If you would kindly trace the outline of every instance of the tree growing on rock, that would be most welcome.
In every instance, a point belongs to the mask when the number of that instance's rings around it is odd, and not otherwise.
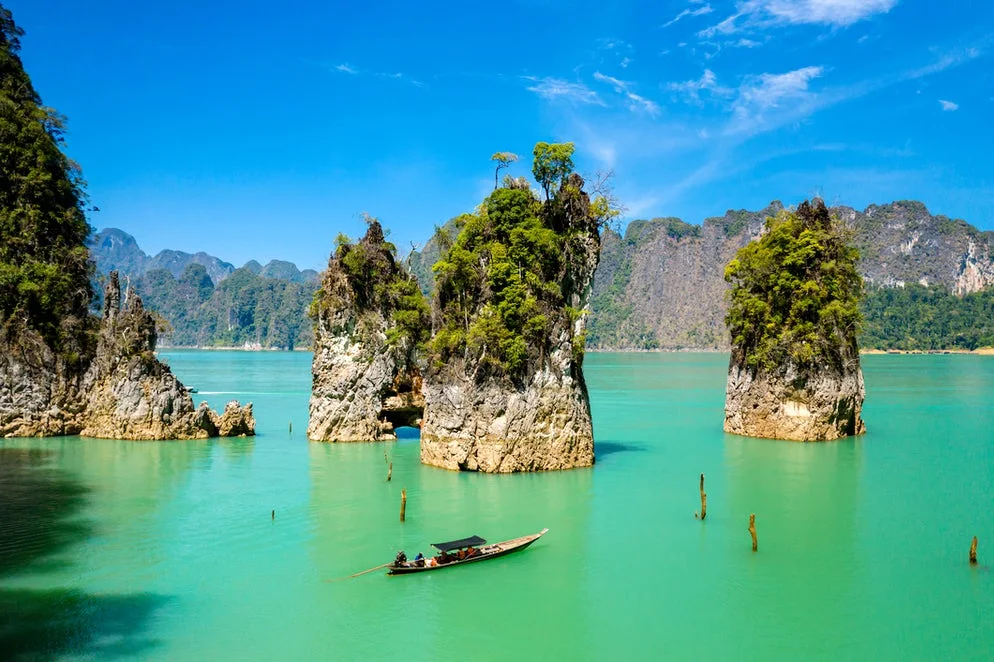
[[[818,199],[767,219],[763,236],[742,248],[726,268],[725,279],[732,284],[726,324],[731,334],[732,344],[726,399],[725,431],[755,436],[802,440],[833,439],[865,431],[860,415],[864,394],[857,339],[861,321],[859,306],[863,284],[857,269],[858,252],[852,245],[851,231],[831,216],[822,201]]]

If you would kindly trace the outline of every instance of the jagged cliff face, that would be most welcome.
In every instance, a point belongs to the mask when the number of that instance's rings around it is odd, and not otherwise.
[[[203,403],[195,409],[188,391],[154,354],[156,339],[155,321],[132,291],[122,307],[117,273],[112,271],[105,296],[104,315],[99,327],[96,351],[72,365],[56,355],[40,338],[21,334],[14,343],[0,333],[0,374],[0,437],[76,435],[106,438],[144,440],[186,439],[252,435],[255,427],[251,403],[243,407],[232,401],[220,415]]]
[[[315,303],[315,347],[312,365],[313,380],[308,431],[308,438],[318,441],[378,441],[395,439],[395,427],[420,424],[424,403],[421,387],[421,372],[416,359],[417,344],[426,336],[428,329],[427,306],[415,280],[395,261],[391,246],[385,243],[382,229],[378,222],[372,221],[364,238],[355,245],[342,244],[331,257]]]
[[[580,177],[573,174],[563,185],[555,199],[537,206],[543,230],[525,224],[498,229],[506,216],[512,216],[507,200],[519,194],[496,192],[485,204],[488,211],[465,224],[453,250],[444,256],[433,307],[436,336],[425,382],[425,416],[421,437],[421,462],[454,470],[505,472],[553,470],[590,466],[594,463],[594,444],[587,389],[582,370],[586,319],[594,271],[599,260],[600,242],[596,220],[590,216],[590,203]],[[503,253],[493,245],[507,242],[509,255],[516,251],[510,233],[534,231],[537,238],[549,229],[555,234],[550,247],[560,259],[549,259],[545,295],[540,284],[522,296],[515,281],[502,266]],[[531,324],[544,325],[534,336],[508,337],[497,323],[512,291],[523,297],[515,310],[531,311]],[[520,366],[508,365],[507,357],[521,351],[524,357]],[[460,274],[470,284],[452,288],[452,280]],[[476,258],[463,264],[468,272],[458,271],[466,253]],[[465,342],[451,342],[452,337],[465,331]],[[447,350],[440,347],[440,341],[451,343]],[[462,306],[462,298],[473,302]]]
[[[236,401],[229,404],[222,416],[212,411],[203,403],[195,409],[189,392],[162,362],[155,357],[156,334],[155,321],[135,292],[129,291],[122,306],[117,272],[111,272],[105,296],[104,313],[100,329],[96,355],[84,377],[82,392],[85,398],[84,426],[81,431],[83,436],[139,440],[190,439],[255,434],[251,403],[241,408]]]
[[[730,211],[723,217],[708,218],[699,226],[672,219],[632,222],[623,237],[609,231],[605,233],[602,263],[595,277],[589,346],[599,349],[728,349],[730,345],[722,320],[727,309],[727,285],[722,278],[723,269],[736,251],[758,235],[766,217],[783,209],[778,201],[760,212]],[[922,203],[905,201],[871,206],[861,212],[842,206],[829,210],[855,229],[855,243],[861,253],[859,269],[868,284],[899,287],[907,282],[941,286],[961,295],[994,285],[994,233],[982,232],[964,222],[930,214]]]
[[[82,375],[53,352],[39,335],[24,330],[11,339],[6,328],[0,327],[0,437],[58,436],[78,434],[83,425],[83,408],[79,395],[79,385]]]

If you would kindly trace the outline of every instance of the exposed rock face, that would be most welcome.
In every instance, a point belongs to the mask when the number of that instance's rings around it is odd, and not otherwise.
[[[95,356],[82,380],[80,395],[83,407],[82,428],[75,431],[85,436],[112,439],[205,439],[209,437],[248,435],[255,434],[255,421],[252,417],[252,404],[241,407],[231,402],[220,417],[203,403],[195,410],[189,393],[164,363],[155,358],[155,321],[142,304],[141,298],[130,290],[123,309],[117,272],[111,272],[104,298],[104,314]]]
[[[418,336],[428,332],[427,308],[416,281],[395,261],[378,222],[372,221],[364,238],[355,245],[342,244],[333,255],[323,276],[316,310],[315,345],[312,366],[313,380],[308,435],[311,440],[339,442],[391,440],[396,438],[394,429],[400,426],[419,425],[425,401],[421,393],[421,375],[415,353]],[[398,308],[417,308],[420,301],[422,319],[418,320],[418,311],[410,310],[417,328],[406,332],[398,326]]]
[[[16,341],[8,337],[8,330],[0,325],[0,437],[56,436],[78,434],[83,425],[83,409],[78,393],[80,374],[58,358],[38,335],[25,330],[17,334]]]
[[[189,439],[254,434],[254,422],[250,404],[243,408],[230,402],[223,417],[210,410],[205,403],[196,409],[187,390],[154,354],[156,339],[155,321],[145,309],[139,296],[130,290],[123,309],[120,302],[120,288],[116,271],[111,273],[105,296],[104,314],[100,329],[96,355],[82,381],[81,393],[84,401],[82,436],[140,440]]]
[[[865,393],[857,355],[856,368],[843,373],[827,372],[803,374],[793,366],[789,366],[781,375],[756,374],[744,367],[733,363],[730,367],[727,386],[724,431],[749,436],[800,441],[814,441],[831,440],[864,433],[866,428],[860,416]]]
[[[573,173],[562,185],[555,199],[544,203],[540,212],[543,223],[557,232],[562,258],[551,281],[557,283],[563,299],[542,309],[549,326],[542,338],[528,345],[527,365],[516,377],[494,369],[485,343],[482,353],[468,349],[460,355],[431,360],[425,383],[425,416],[421,437],[421,462],[453,470],[500,472],[556,470],[591,466],[594,462],[594,442],[587,387],[582,373],[583,347],[593,276],[601,253],[597,221],[591,217],[590,203],[581,178]],[[495,295],[483,289],[476,298],[471,320],[492,314]],[[436,327],[445,323],[445,296],[461,296],[458,292],[446,295],[444,286],[435,295]]]

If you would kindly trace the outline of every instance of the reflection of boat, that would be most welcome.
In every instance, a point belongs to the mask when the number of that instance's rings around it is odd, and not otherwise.
[[[526,548],[547,532],[547,527],[538,533],[505,541],[488,546],[485,540],[477,536],[447,542],[431,544],[441,553],[437,556],[425,559],[409,560],[401,552],[396,560],[388,566],[390,575],[407,574],[440,569],[500,557]]]

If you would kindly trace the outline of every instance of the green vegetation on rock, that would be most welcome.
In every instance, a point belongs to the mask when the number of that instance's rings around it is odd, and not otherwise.
[[[767,220],[764,236],[743,247],[725,269],[725,279],[731,283],[730,305],[726,320],[732,339],[733,354],[752,369],[772,370],[788,364],[808,367],[827,365],[841,369],[847,359],[857,353],[856,337],[861,321],[859,303],[862,292],[862,280],[857,268],[858,252],[851,244],[851,232],[831,216],[821,199],[802,203],[795,212],[785,211]]]
[[[536,144],[533,173],[547,195],[545,201],[540,200],[524,180],[507,178],[504,185],[486,198],[475,213],[456,218],[457,236],[433,267],[435,278],[434,318],[435,334],[429,346],[432,363],[437,367],[455,359],[475,366],[474,375],[521,379],[531,366],[539,364],[551,346],[550,335],[569,329],[582,311],[573,308],[563,294],[576,291],[571,264],[587,254],[586,242],[597,240],[599,226],[616,212],[603,196],[591,200],[582,189],[583,179],[572,173],[573,144]],[[572,339],[575,358],[581,359],[586,339],[582,335]],[[436,242],[443,247],[449,241],[442,235]]]
[[[92,294],[86,240],[90,231],[84,212],[86,197],[79,167],[62,153],[64,118],[52,109],[43,106],[19,58],[21,30],[14,22],[10,11],[0,5],[0,323],[8,334],[30,329],[41,335],[48,345],[67,358],[78,360],[91,342],[88,307]]]
[[[363,328],[364,324],[371,324],[374,329],[380,324],[370,316],[377,316],[387,322],[387,342],[393,345],[414,348],[423,348],[430,334],[430,321],[428,305],[419,287],[417,279],[397,260],[395,246],[386,240],[381,226],[377,219],[367,216],[368,231],[360,241],[354,243],[342,234],[336,242],[338,244],[323,278],[321,288],[315,293],[311,311],[312,316],[318,317],[322,310],[333,311],[341,310],[354,306],[359,318],[360,332],[372,330]]]

